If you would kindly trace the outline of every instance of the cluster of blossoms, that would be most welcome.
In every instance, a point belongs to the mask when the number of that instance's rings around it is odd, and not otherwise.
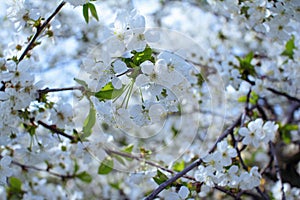
[[[204,183],[206,183],[202,185],[203,189],[199,196],[207,196],[207,192],[209,192],[211,187],[212,188],[217,185],[222,187],[227,186],[231,188],[239,188],[243,190],[250,190],[260,185],[260,180],[261,176],[258,171],[258,167],[252,167],[249,172],[242,169],[237,165],[232,165],[232,159],[237,157],[237,151],[233,148],[228,145],[227,141],[218,142],[217,149],[215,152],[209,154],[203,158],[204,164],[199,166],[198,171],[195,172],[196,180]]]
[[[252,121],[248,124],[247,128],[243,127],[239,130],[239,134],[245,138],[242,141],[243,144],[248,145],[250,144],[257,148],[260,144],[261,142],[267,145],[269,141],[274,141],[275,137],[275,134],[279,126],[273,122],[269,121],[268,121],[264,124],[263,119],[259,118],[254,121]]]
[[[298,0],[222,1],[211,0],[200,2],[154,1],[150,4],[134,1],[127,5],[131,9],[115,12],[114,8],[128,2],[97,2],[90,0],[68,0],[53,7],[53,11],[49,11],[53,2],[41,3],[29,0],[12,0],[8,6],[3,26],[14,28],[20,40],[8,43],[4,40],[0,47],[5,47],[5,51],[0,50],[0,195],[12,199],[86,199],[91,198],[116,199],[141,199],[148,195],[148,199],[160,198],[174,200],[223,197],[231,196],[237,200],[247,195],[254,198],[273,199],[298,199],[300,194],[299,147],[299,66],[300,57],[299,44],[299,4]],[[42,64],[45,70],[49,66],[58,66],[63,88],[52,88],[38,80],[47,78],[59,82],[58,77],[32,73]],[[71,76],[79,86],[66,87],[69,70],[73,65],[78,76]],[[194,40],[175,31],[156,28],[147,28],[146,21],[161,28],[170,27],[190,35]],[[135,8],[137,4],[149,7],[146,18]],[[89,24],[78,24],[77,11],[82,8],[84,20]],[[101,19],[99,23],[90,20],[90,14],[95,20],[99,20],[96,8],[109,17]],[[73,99],[56,93],[76,89]],[[69,65],[68,70],[62,68],[62,61]],[[116,13],[115,20],[111,22],[112,13]],[[79,70],[78,57],[83,61]],[[100,44],[91,49],[90,44]],[[177,177],[167,185],[162,184],[171,180]],[[1,37],[6,38],[5,33],[0,33]],[[223,132],[223,126],[228,128]]]
[[[245,0],[247,1],[222,1],[208,0],[209,4],[214,6],[221,13],[229,17],[233,17],[244,22],[248,29],[253,29],[261,33],[268,34],[266,35],[274,40],[274,41],[281,42],[289,39],[291,33],[297,30],[297,25],[296,27],[294,21],[299,21],[299,15],[300,13],[298,9],[300,6],[299,1],[296,0],[286,1],[281,0],[277,1],[266,1],[268,0],[251,1]]]
[[[0,76],[1,80],[1,89],[0,93],[1,107],[1,118],[2,118],[0,126],[1,128],[1,137],[4,139],[1,141],[6,141],[12,133],[16,134],[18,132],[17,127],[22,121],[18,112],[21,111],[29,107],[32,101],[35,101],[38,95],[37,91],[41,86],[39,83],[35,84],[34,81],[34,76],[30,72],[30,68],[31,64],[29,60],[23,61],[17,64],[12,61],[8,62],[7,63],[3,57],[1,60],[1,72]]]

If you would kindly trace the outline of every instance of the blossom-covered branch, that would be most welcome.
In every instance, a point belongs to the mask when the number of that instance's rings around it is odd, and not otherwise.
[[[203,160],[201,159],[200,159],[188,166],[183,170],[157,187],[146,199],[149,200],[155,199],[157,195],[168,186],[174,182],[178,179],[182,177],[188,173],[188,172],[202,164]],[[221,134],[215,143],[212,147],[208,152],[211,153],[214,151],[220,141],[221,141],[225,138],[230,134],[231,134],[235,127],[239,126],[240,125],[241,115],[236,121]]]
[[[62,1],[55,10],[43,23],[43,24],[38,27],[37,28],[36,32],[30,41],[26,48],[21,55],[18,60],[18,62],[21,62],[28,53],[32,48],[33,47],[35,42],[39,36],[45,28],[50,22],[59,12],[66,3],[67,2]]]

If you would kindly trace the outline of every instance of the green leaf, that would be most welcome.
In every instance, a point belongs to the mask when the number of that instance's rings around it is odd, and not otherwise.
[[[283,126],[280,125],[279,130],[281,133],[282,140],[287,144],[290,144],[292,140],[291,130],[292,131],[297,131],[298,129],[298,125],[294,124],[287,124]]]
[[[285,50],[281,53],[281,55],[286,56],[291,59],[294,59],[294,49],[296,49],[295,42],[295,38],[293,35],[292,38],[288,41],[287,42],[285,46]]]
[[[248,6],[242,6],[240,10],[241,14],[244,15],[247,19],[251,16],[248,14],[248,11],[250,7]]]
[[[178,172],[183,170],[185,166],[185,164],[183,160],[179,162],[175,162],[173,165],[173,170]]]
[[[79,169],[79,164],[78,166],[77,160],[75,160],[74,169],[74,171],[75,175],[77,173]]]
[[[110,82],[108,83],[99,91],[94,94],[96,98],[97,97],[100,101],[106,100],[113,99],[117,97],[121,96],[124,91],[124,86],[120,89],[116,89],[114,88],[112,83]]]
[[[157,170],[157,174],[153,177],[153,180],[159,185],[168,180],[168,177],[159,170]]]
[[[91,3],[87,3],[93,17],[98,21],[99,21],[99,20],[98,16],[97,11],[94,4]]]
[[[180,129],[179,131],[173,124],[171,128],[174,138],[175,137],[180,133]]]
[[[256,76],[256,73],[255,68],[251,63],[252,60],[254,56],[254,54],[253,52],[249,52],[244,58],[239,57],[235,57],[237,58],[239,62],[239,66],[235,66],[236,69],[238,69],[241,75],[241,78],[244,80],[248,80],[248,75]]]
[[[242,102],[242,103],[247,101],[247,95],[243,95],[245,96],[242,96],[238,98],[238,102]]]
[[[80,180],[84,182],[89,183],[92,181],[92,176],[88,173],[85,171],[84,171],[80,173],[75,176],[80,179]]]
[[[89,3],[87,3],[83,5],[83,15],[86,22],[87,23],[89,23]]]
[[[120,151],[126,153],[131,154],[134,146],[133,144],[129,144],[129,145],[125,147]],[[126,159],[127,161],[131,161],[134,159],[132,158],[124,157],[124,159]]]
[[[259,100],[259,96],[260,95],[256,94],[253,90],[250,95],[250,97],[249,102],[254,105],[256,105],[258,100]]]
[[[109,156],[105,158],[102,162],[98,169],[98,174],[100,174],[104,175],[110,173],[113,169],[114,163],[111,157],[110,158]]]
[[[121,189],[120,184],[121,186],[121,182],[118,182],[114,183],[109,183],[109,185],[113,188],[117,190],[120,190]]]
[[[84,138],[89,137],[91,135],[93,126],[95,125],[96,119],[96,111],[92,105],[91,105],[89,113],[87,117],[84,122],[83,127],[83,135],[80,137]]]
[[[74,78],[74,82],[75,81],[82,86],[85,86],[83,87],[88,88],[88,84],[84,81],[76,78]]]
[[[143,50],[145,51],[140,52],[132,51],[132,52],[134,55],[132,59],[134,64],[138,66],[145,61],[148,60],[152,62],[154,62],[154,57],[153,59],[152,52],[153,52],[151,48],[147,45],[145,49]]]
[[[291,143],[291,133],[290,132],[286,132],[286,131],[282,133],[282,139],[284,143],[289,144]]]
[[[7,199],[12,200],[17,199],[15,200],[19,199],[23,199],[24,191],[22,191],[22,184],[21,180],[15,177],[10,177],[8,180],[8,186],[6,190]]]
[[[126,165],[126,164],[123,157],[122,157],[118,155],[113,155],[114,158],[120,163],[124,165]]]
[[[15,177],[10,177],[9,180],[9,185],[12,190],[16,192],[18,192],[22,191],[21,186],[22,188],[22,184],[21,180]]]
[[[251,91],[249,101],[251,104],[256,105],[258,100],[259,100],[259,95],[257,94],[253,91]],[[247,95],[243,96],[242,96],[238,98],[238,102],[246,102],[247,100]]]
[[[125,148],[121,151],[127,153],[131,153],[133,149],[134,145],[132,144],[127,145],[129,146],[123,147]]]

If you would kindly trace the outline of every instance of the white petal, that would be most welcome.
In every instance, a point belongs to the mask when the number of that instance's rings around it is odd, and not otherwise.
[[[154,67],[153,63],[149,61],[146,61],[144,62],[140,65],[141,67],[142,72],[149,75],[150,74],[153,72],[154,68]]]
[[[244,127],[243,127],[239,129],[239,133],[241,136],[245,136],[249,135],[249,131],[248,128]]]
[[[112,83],[115,89],[121,89],[122,87],[122,82],[119,78],[115,77],[112,79]]]
[[[189,190],[186,186],[182,186],[179,191],[178,193],[179,195],[182,199],[186,199],[187,198],[189,194]]]
[[[144,85],[149,83],[149,78],[143,74],[142,74],[138,75],[138,76],[135,81],[135,83],[137,87],[141,87],[144,86]]]
[[[119,60],[118,60],[113,63],[114,69],[114,70],[117,74],[125,72],[127,69],[127,67],[125,63]]]

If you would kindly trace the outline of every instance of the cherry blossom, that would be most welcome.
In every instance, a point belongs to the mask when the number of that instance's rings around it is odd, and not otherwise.
[[[239,134],[242,136],[244,136],[244,138],[242,142],[246,145],[250,144],[254,146],[254,147],[258,147],[261,139],[263,136],[262,130],[263,120],[261,119],[256,119],[256,120],[249,123],[247,129],[246,127],[242,127],[239,131]]]
[[[98,1],[82,0],[52,1],[10,0],[0,6],[1,31],[0,58],[0,197],[10,199],[183,199],[214,198],[218,196],[234,198],[298,199],[300,190],[295,180],[299,179],[299,94],[299,52],[300,4],[298,0],[280,1],[238,1],[218,0],[198,1]]]

